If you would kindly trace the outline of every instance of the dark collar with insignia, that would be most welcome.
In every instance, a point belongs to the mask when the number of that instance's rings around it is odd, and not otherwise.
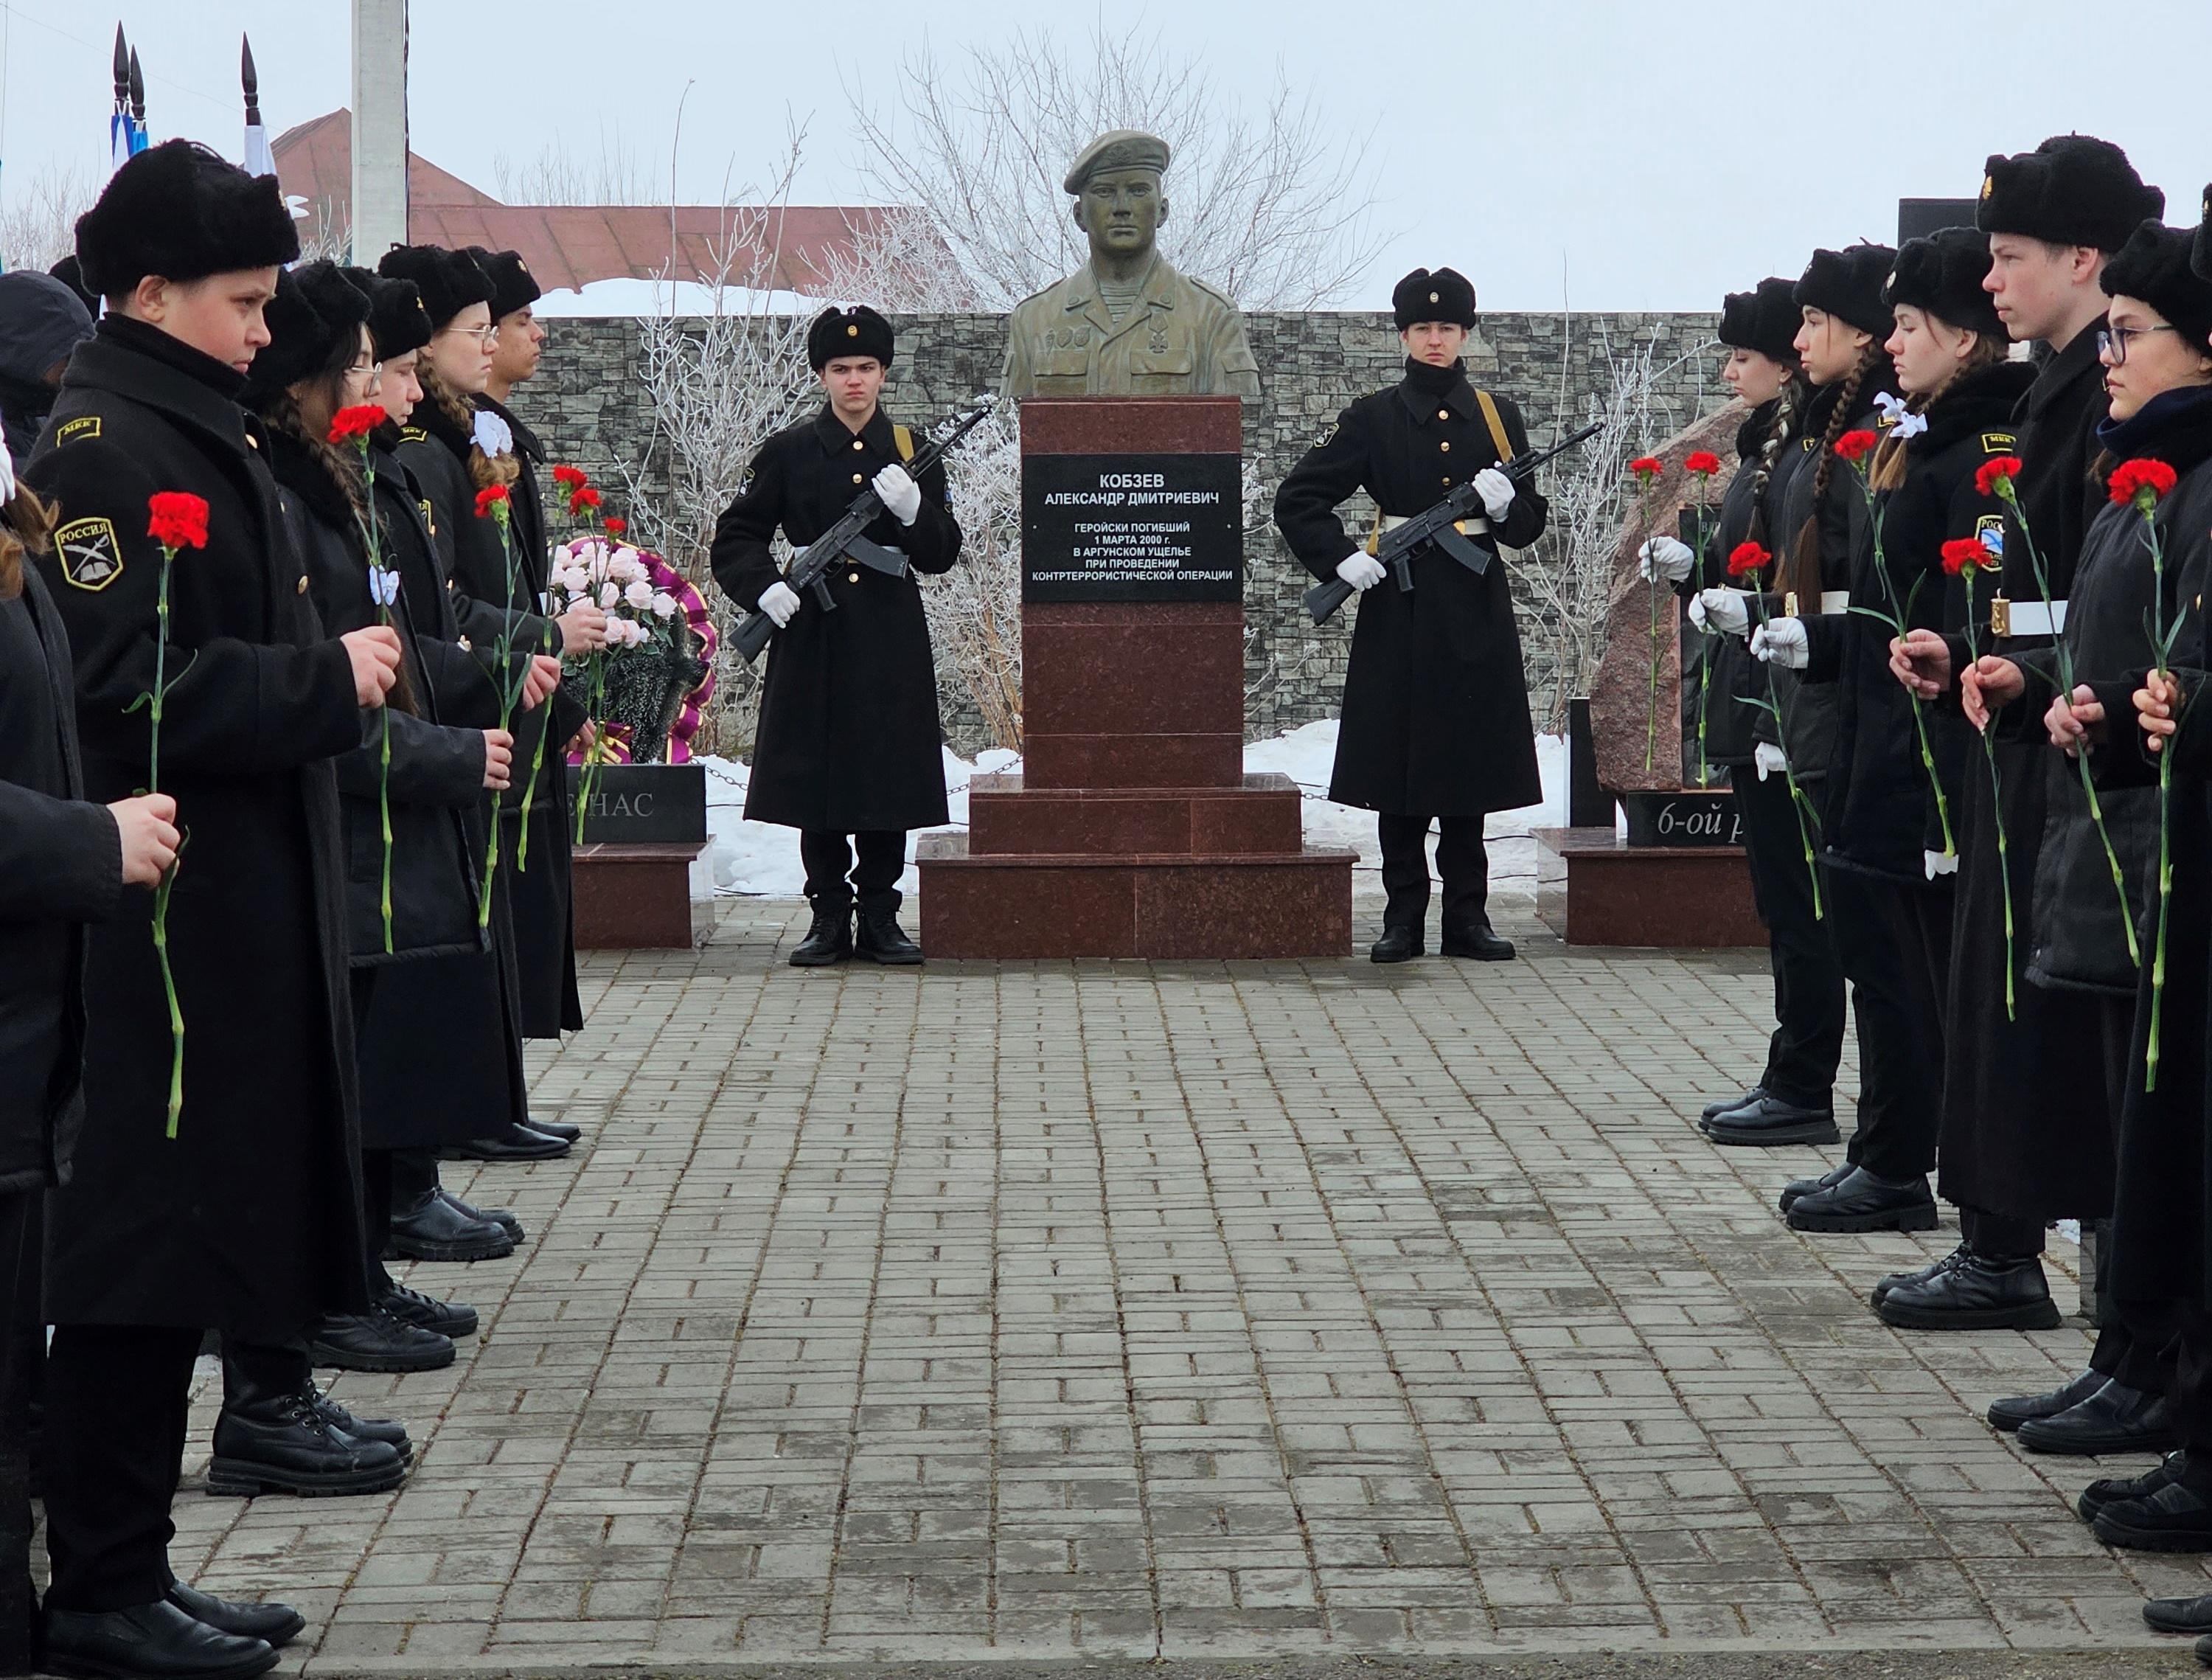
[[[112,393],[153,409],[217,439],[238,454],[250,453],[248,417],[233,398],[242,381],[226,367],[154,327],[125,317],[104,317],[94,338],[79,344],[64,376],[63,391],[88,390]]]

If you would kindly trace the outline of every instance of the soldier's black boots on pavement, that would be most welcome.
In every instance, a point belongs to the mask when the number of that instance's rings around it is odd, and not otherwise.
[[[1987,1411],[1988,1421],[1999,1432],[2014,1432],[2031,1419],[2051,1417],[2068,1410],[2092,1396],[2110,1379],[2106,1374],[2092,1368],[2058,1388],[2036,1396],[2002,1398],[1991,1403]]]
[[[858,957],[884,965],[917,965],[924,961],[924,953],[905,934],[897,920],[897,901],[895,894],[890,904],[878,905],[863,901],[858,910],[853,949]]]
[[[318,1320],[308,1335],[308,1355],[316,1367],[381,1373],[417,1373],[444,1368],[454,1363],[456,1350],[451,1336],[397,1313],[380,1301],[364,1314],[326,1314]]]
[[[480,1208],[466,1202],[441,1184],[434,1193],[464,1219],[473,1221],[488,1221],[501,1226],[519,1243],[524,1239],[525,1230],[520,1220],[508,1209]]]
[[[2075,1406],[2052,1415],[2023,1421],[2016,1433],[2022,1447],[2039,1453],[2093,1457],[2124,1452],[2167,1452],[2179,1444],[2164,1395],[2143,1392],[2111,1379]]]
[[[1920,1276],[1890,1279],[1874,1303],[1883,1321],[1901,1328],[1959,1330],[1995,1329],[2045,1330],[2057,1327],[2062,1317],[2051,1296],[2039,1257],[1994,1257],[1979,1253],[1969,1244],[1961,1244],[1953,1255]]]
[[[1935,1202],[1924,1175],[1899,1183],[1881,1179],[1862,1167],[1855,1167],[1835,1183],[1797,1195],[1789,1202],[1785,1216],[1791,1228],[1813,1233],[1863,1233],[1881,1230],[1915,1231],[1936,1229],[1938,1220]]]
[[[167,1594],[167,1602],[204,1624],[237,1637],[261,1640],[274,1648],[288,1644],[305,1629],[306,1619],[290,1606],[280,1603],[234,1604],[198,1591],[179,1581],[173,1581]]]
[[[435,1261],[467,1262],[504,1257],[516,1247],[516,1237],[502,1222],[477,1214],[434,1189],[394,1208],[385,1257]]]
[[[1778,1208],[1786,1214],[1798,1200],[1809,1194],[1830,1189],[1840,1184],[1856,1170],[1856,1165],[1847,1160],[1818,1178],[1794,1180],[1786,1185],[1778,1198]]]
[[[2212,1594],[2191,1598],[2155,1598],[2146,1601],[2142,1611],[2145,1622],[2155,1631],[2179,1634],[2205,1634],[2212,1631]],[[2200,1647],[2199,1656],[2205,1654]]]
[[[823,898],[814,900],[812,920],[807,935],[792,953],[788,962],[793,966],[807,967],[832,965],[847,960],[854,952],[852,906],[849,901]]]
[[[1419,924],[1386,924],[1381,937],[1370,947],[1370,961],[1378,964],[1391,964],[1407,961],[1425,954],[1423,930]]]
[[[2183,1481],[2175,1478],[2146,1496],[2112,1500],[2099,1509],[2091,1525],[2098,1538],[2108,1545],[2129,1549],[2182,1553],[2212,1552],[2212,1501]]]
[[[1699,1127],[1715,1144],[1744,1147],[1772,1147],[1799,1144],[1821,1145],[1837,1143],[1840,1136],[1832,1108],[1807,1108],[1793,1105],[1762,1090],[1736,1105],[1708,1111]]]
[[[276,1649],[265,1640],[225,1633],[197,1619],[166,1598],[124,1610],[100,1612],[49,1610],[45,1614],[42,1671],[69,1677],[97,1677],[100,1680],[244,1680],[266,1672],[281,1660]]]
[[[1443,956],[1484,961],[1513,960],[1516,953],[1513,943],[1495,933],[1486,919],[1457,927],[1447,921],[1439,948]]]
[[[1886,1275],[1875,1283],[1870,1295],[1871,1304],[1879,1311],[1889,1293],[1900,1287],[1927,1285],[1953,1269],[1965,1263],[1972,1253],[1969,1245],[1963,1243],[1940,1259],[1913,1271]],[[2016,1428],[2020,1420],[2016,1419],[2000,1427]]]
[[[406,1476],[409,1464],[389,1442],[362,1440],[337,1427],[325,1412],[313,1383],[289,1391],[273,1393],[227,1377],[225,1403],[215,1426],[213,1458],[205,1488],[210,1495],[251,1496],[272,1492],[308,1496],[381,1492],[398,1485]]]
[[[504,1163],[543,1161],[563,1158],[571,1152],[569,1141],[542,1132],[527,1124],[511,1123],[500,1131],[439,1150],[440,1159]]]
[[[1731,1109],[1743,1107],[1757,1101],[1767,1094],[1763,1084],[1753,1087],[1740,1096],[1717,1099],[1705,1105],[1700,1117],[1701,1123],[1711,1121],[1717,1115]]]
[[[526,1123],[529,1129],[571,1144],[580,1141],[582,1135],[580,1127],[559,1120],[531,1114],[526,1117]]]
[[[2136,1477],[2100,1479],[2089,1484],[2077,1498],[2075,1507],[2082,1522],[2093,1524],[2100,1512],[2115,1501],[2144,1498],[2179,1478],[2185,1465],[2185,1455],[2179,1452],[2169,1452],[2154,1469]]]
[[[441,1300],[405,1286],[392,1283],[379,1295],[378,1305],[390,1315],[413,1325],[456,1340],[475,1335],[480,1321],[476,1309],[464,1303]]]

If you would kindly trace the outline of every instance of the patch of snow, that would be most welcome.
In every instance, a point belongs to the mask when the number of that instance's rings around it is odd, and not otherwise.
[[[709,865],[717,894],[765,897],[799,897],[805,885],[796,830],[744,820],[742,813],[749,771],[743,762],[705,757],[708,794]],[[1334,756],[1339,724],[1328,719],[1245,747],[1246,771],[1285,773],[1301,788],[1304,842],[1309,846],[1358,851],[1354,891],[1379,892],[1380,856],[1374,813],[1328,801],[1325,797]],[[1531,831],[1539,827],[1566,825],[1568,755],[1563,738],[1540,735],[1535,743],[1544,799],[1535,806],[1492,814],[1485,823],[1493,892],[1533,897],[1536,887],[1537,848]],[[922,833],[962,832],[968,827],[968,788],[973,774],[1018,770],[1020,757],[1003,749],[986,749],[971,765],[945,747],[943,752],[950,821],[945,827],[909,836],[908,865],[899,885],[909,896],[919,888],[914,849]]]

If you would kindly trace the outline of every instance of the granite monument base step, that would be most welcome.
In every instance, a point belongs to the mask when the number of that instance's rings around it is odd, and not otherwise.
[[[1540,849],[1538,914],[1568,945],[1683,948],[1765,946],[1768,935],[1755,910],[1746,854],[1732,846],[1632,846],[1607,827],[1536,829]]]
[[[969,854],[976,857],[1009,854],[1099,855],[1298,855],[1303,849],[1301,796],[1296,782],[1280,772],[1244,775],[1242,784],[1200,788],[1026,788],[1019,772],[975,775],[969,787]]]
[[[1182,852],[1116,855],[1068,853],[970,855],[968,835],[927,836],[920,844],[921,945],[931,959],[1141,958],[1194,959],[1341,958],[1352,953],[1352,852],[1315,849],[1265,854]]]
[[[592,843],[576,847],[572,854],[573,912],[577,949],[688,948],[704,944],[712,924],[712,903],[695,906],[690,890],[692,863],[704,849],[704,842],[646,843]]]

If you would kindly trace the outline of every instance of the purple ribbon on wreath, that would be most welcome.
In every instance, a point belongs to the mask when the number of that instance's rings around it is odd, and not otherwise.
[[[696,639],[696,656],[706,668],[704,676],[684,697],[683,705],[669,730],[664,762],[672,764],[688,763],[691,758],[690,742],[703,721],[704,709],[715,689],[714,657],[720,641],[706,600],[698,587],[658,555],[639,549],[637,554],[653,587],[672,596],[684,621]],[[630,727],[621,724],[602,724],[607,763],[630,764]],[[578,766],[585,763],[582,752],[570,752],[566,762]]]

